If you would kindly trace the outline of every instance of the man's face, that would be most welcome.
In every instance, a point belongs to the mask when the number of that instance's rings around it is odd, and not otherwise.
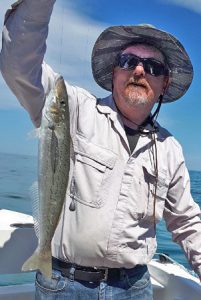
[[[158,99],[159,96],[164,93],[164,89],[166,88],[168,79],[165,75],[154,76],[145,72],[143,65],[140,62],[134,69],[130,70],[122,69],[118,66],[114,68],[113,79],[113,96],[116,104],[121,113],[126,117],[132,121],[130,117],[132,115],[132,111],[136,111],[137,109],[144,110],[147,115],[149,114],[153,106]],[[141,58],[153,58],[158,61],[164,63],[164,58],[161,52],[153,47],[146,45],[142,45],[137,45],[131,46],[122,51],[125,53],[133,54]]]

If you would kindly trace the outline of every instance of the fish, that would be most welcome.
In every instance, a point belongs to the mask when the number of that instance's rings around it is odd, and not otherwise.
[[[34,204],[34,210],[33,214],[35,231],[38,238],[38,245],[35,251],[29,259],[25,261],[22,267],[22,271],[29,271],[40,270],[41,273],[48,278],[51,278],[52,272],[52,263],[51,242],[58,224],[63,206],[64,205],[68,181],[70,165],[70,145],[71,141],[70,134],[70,124],[69,113],[68,96],[65,83],[62,76],[58,76],[55,81],[54,86],[46,98],[45,104],[43,110],[41,124],[39,131],[38,162],[38,181],[34,185],[34,194],[36,194]]]

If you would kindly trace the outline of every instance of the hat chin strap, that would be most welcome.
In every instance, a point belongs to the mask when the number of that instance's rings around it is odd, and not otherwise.
[[[163,95],[160,95],[159,98],[158,105],[154,113],[151,117],[152,122],[155,122],[158,116],[161,106],[163,99]],[[155,117],[155,121],[154,119]]]
[[[158,105],[153,115],[149,115],[143,123],[142,125],[139,125],[138,129],[139,133],[146,135],[152,134],[158,132],[159,129],[158,128],[155,124],[156,121],[160,110],[163,99],[163,95],[160,95],[159,98]],[[145,128],[146,124],[148,124],[149,123],[152,127],[152,129],[148,130],[150,129]]]

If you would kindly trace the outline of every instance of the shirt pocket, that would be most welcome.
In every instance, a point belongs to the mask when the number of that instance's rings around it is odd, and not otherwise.
[[[104,189],[104,183],[111,174],[116,160],[116,156],[113,152],[109,150],[96,145],[84,140],[84,138],[79,137],[76,141],[74,149],[75,153],[74,158],[74,167],[73,174],[70,186],[70,197],[75,200],[81,203],[91,207],[99,208],[103,206],[105,201],[102,196]]]
[[[157,178],[152,169],[147,167],[143,166],[143,170],[144,178],[146,185],[147,201],[145,205],[146,212],[144,217],[153,219],[154,218],[158,221],[162,218],[166,199],[167,198],[168,188],[168,183],[167,172],[160,170],[158,172],[158,178]]]
[[[162,218],[163,212],[164,207],[168,189],[168,186],[166,176],[166,172],[159,170],[158,175],[158,179],[156,182],[156,176],[151,166],[147,163],[146,165],[136,166],[135,167],[131,187],[130,191],[131,193],[130,195],[132,200],[132,204],[129,199],[131,209],[130,210],[132,217],[136,220],[146,220],[149,222],[153,222],[154,218],[154,205],[155,207],[155,219],[158,220]]]

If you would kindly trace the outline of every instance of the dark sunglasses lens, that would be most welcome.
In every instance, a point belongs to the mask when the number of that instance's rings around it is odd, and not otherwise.
[[[147,59],[144,63],[144,67],[145,71],[151,75],[156,76],[165,75],[166,73],[166,69],[164,65],[162,63],[154,61],[155,60]]]
[[[122,54],[119,58],[118,62],[118,66],[121,68],[131,70],[129,69],[133,69],[137,66],[138,62],[138,59],[134,56],[126,54]]]

